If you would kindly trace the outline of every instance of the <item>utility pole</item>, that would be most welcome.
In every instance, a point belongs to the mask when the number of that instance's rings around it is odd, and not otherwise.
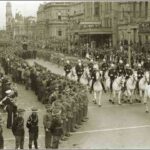
[[[131,41],[130,43],[131,39],[131,35],[130,24],[131,23],[130,20],[130,9],[128,12],[128,32],[127,30],[128,34],[128,62],[131,67]]]

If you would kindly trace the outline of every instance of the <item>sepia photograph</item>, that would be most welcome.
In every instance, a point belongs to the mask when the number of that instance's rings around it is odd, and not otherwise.
[[[150,115],[149,111],[150,103],[150,1],[134,0],[119,1],[111,0],[104,1],[100,0],[80,0],[76,1],[72,0],[27,1],[13,1],[0,1],[0,149],[150,149]]]

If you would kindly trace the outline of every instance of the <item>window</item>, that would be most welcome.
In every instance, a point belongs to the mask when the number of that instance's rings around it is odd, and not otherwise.
[[[59,11],[58,16],[58,20],[61,20],[61,13]]]
[[[60,29],[58,32],[58,36],[62,36],[62,31]]]
[[[94,5],[94,14],[95,16],[99,16],[99,2],[95,2]]]
[[[148,2],[145,2],[145,18],[149,17],[148,16]]]
[[[140,2],[139,5],[139,17],[143,16],[142,15],[142,2]]]

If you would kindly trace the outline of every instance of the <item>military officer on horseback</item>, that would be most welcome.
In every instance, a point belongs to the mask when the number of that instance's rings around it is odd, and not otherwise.
[[[116,70],[117,70],[119,76],[124,75],[125,71],[124,66],[124,64],[122,60],[119,60],[119,63]]]
[[[78,79],[76,80],[79,82],[82,75],[84,71],[84,67],[82,63],[81,64],[81,60],[78,60],[78,63],[75,68]]]
[[[126,82],[130,77],[133,73],[133,70],[131,69],[129,64],[126,64],[124,74],[125,77],[124,90],[126,89]]]
[[[102,76],[104,80],[104,78],[105,73],[108,69],[108,62],[107,64],[106,59],[103,59],[103,62],[101,67],[102,69]]]
[[[115,68],[115,65],[113,64],[111,64],[110,71],[109,69],[108,75],[110,78],[110,89],[112,93],[112,85],[114,80],[117,76],[117,72]]]
[[[68,60],[67,59],[66,64],[64,67],[65,74],[66,78],[67,76],[71,71],[72,67],[70,64],[70,61]]]
[[[99,72],[100,74],[99,69],[99,68],[98,64],[94,64],[93,69],[93,71],[91,75],[92,83],[90,93],[93,91],[93,86],[96,81],[96,73]],[[102,87],[103,89],[106,94],[106,91],[103,83],[101,79],[100,83],[101,81]]]

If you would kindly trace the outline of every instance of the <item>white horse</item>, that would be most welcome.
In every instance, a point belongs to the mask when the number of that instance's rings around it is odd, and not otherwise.
[[[77,81],[77,76],[76,72],[75,67],[72,67],[71,71],[67,76],[70,80]]]
[[[130,103],[133,103],[133,97],[132,96],[134,95],[136,87],[137,79],[137,74],[135,71],[129,78],[128,80],[127,78],[126,85],[126,91],[125,92],[127,97],[130,101]]]
[[[140,79],[139,83],[138,87],[139,85],[139,91],[140,99],[143,99],[145,90],[145,88],[147,85],[148,76],[149,76],[148,72],[146,72],[144,76]]]
[[[117,100],[118,98],[118,104],[120,105],[121,104],[121,100],[122,88],[124,84],[125,80],[125,77],[124,76],[120,76],[118,77],[114,80],[114,81],[112,85],[113,95],[113,102],[114,104],[114,100],[118,94]]]
[[[148,72],[146,72],[145,75],[145,80],[146,78],[145,82],[144,95],[144,100],[145,108],[145,112],[148,113],[149,111],[148,105],[147,102],[148,104],[148,99],[150,99],[150,73]]]
[[[98,104],[100,108],[101,104],[102,94],[102,89],[103,91],[102,85],[100,79],[101,81],[101,73],[102,72],[98,71],[96,73],[96,81],[93,86],[94,100],[94,102]],[[93,83],[91,82],[90,82],[91,84]]]
[[[80,79],[80,83],[84,85],[88,85],[89,83],[90,76],[90,72],[88,67],[86,67],[85,66],[84,71]]]

